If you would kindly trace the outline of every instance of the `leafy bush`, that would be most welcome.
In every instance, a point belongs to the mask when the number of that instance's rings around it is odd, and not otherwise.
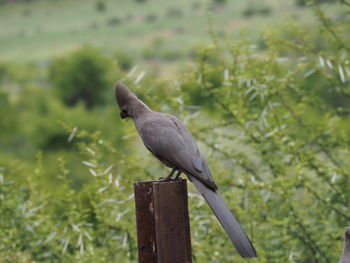
[[[114,150],[102,142],[98,136],[84,132],[79,132],[76,136],[85,138],[87,144],[79,144],[83,155],[85,155],[87,167],[86,172],[90,171],[90,176],[96,175],[94,182],[86,187],[79,193],[70,187],[70,179],[71,175],[65,164],[65,160],[61,158],[58,160],[60,167],[56,174],[51,175],[58,179],[59,186],[53,191],[49,191],[40,183],[47,172],[41,155],[38,156],[38,163],[35,171],[25,177],[26,181],[21,184],[12,180],[22,171],[8,164],[1,163],[0,180],[0,196],[1,200],[0,211],[1,215],[0,226],[2,230],[0,234],[1,245],[0,250],[0,258],[2,262],[30,262],[34,261],[51,262],[133,262],[136,258],[134,223],[129,220],[133,201],[130,197],[132,181],[128,181],[134,176],[121,176],[117,174],[123,173],[132,175],[135,171],[133,167],[128,168],[124,165],[111,166],[110,160],[117,157]],[[103,154],[111,158],[102,159]]]
[[[266,16],[270,14],[271,12],[271,8],[267,6],[249,6],[242,12],[243,16],[247,17],[255,15],[259,15]]]
[[[307,0],[295,0],[295,4],[298,6],[306,6],[309,2],[309,4],[318,3],[316,4],[329,3],[335,3],[335,1],[331,0],[311,0],[313,1]]]
[[[109,78],[108,72],[113,68],[110,60],[105,57],[97,50],[91,47],[86,46],[70,54],[70,55],[57,58],[53,61],[50,67],[50,78],[58,95],[67,106],[73,106],[82,101],[89,110],[96,106],[105,104],[106,91],[111,87],[112,83]]]
[[[115,54],[114,56],[116,60],[117,65],[118,65],[121,70],[126,71],[130,70],[134,64],[135,64],[134,59],[128,52],[124,50],[125,51],[118,50]]]
[[[150,23],[154,23],[158,18],[158,16],[154,13],[150,13],[146,15],[144,19],[145,19],[145,22]]]
[[[227,0],[212,0],[212,3],[215,4],[223,5],[227,3]]]
[[[9,97],[7,93],[3,92],[0,92],[0,109],[1,107],[0,116],[0,127],[1,125],[0,133],[1,137],[0,142],[3,145],[9,143],[13,138],[13,134],[15,134],[17,130],[18,126],[18,120],[17,118],[13,118],[12,114],[14,110],[12,106],[9,101]]]
[[[162,37],[158,37],[153,40],[151,45],[150,46],[143,49],[142,54],[143,58],[147,60],[154,59],[158,58],[160,50],[164,48],[164,40]]]
[[[183,16],[183,13],[181,9],[180,8],[172,7],[174,8],[169,8],[167,11],[166,16],[170,18],[178,18]]]
[[[95,3],[95,7],[97,11],[102,13],[106,11],[106,3],[103,1],[100,0]]]
[[[168,49],[164,48],[159,53],[159,57],[164,61],[175,61],[180,59],[184,57],[184,55],[181,51],[172,49]]]
[[[122,20],[118,17],[112,17],[107,20],[107,25],[110,26],[114,26],[118,25],[122,23]]]
[[[314,7],[323,29],[326,21],[329,28],[323,31],[322,40],[328,43],[322,51],[314,46],[303,29],[293,24],[289,25],[297,28],[295,38],[285,39],[269,34],[265,35],[267,50],[263,55],[259,55],[254,47],[242,37],[226,49],[219,44],[204,50],[199,58],[199,64],[195,71],[182,77],[182,90],[196,89],[186,98],[188,104],[199,104],[211,112],[215,109],[216,124],[209,124],[198,127],[197,138],[214,153],[211,157],[215,172],[222,175],[218,184],[225,186],[220,190],[226,196],[241,196],[232,203],[243,222],[247,222],[246,228],[251,229],[260,254],[257,262],[333,262],[338,259],[341,251],[339,238],[344,227],[349,224],[348,206],[350,187],[345,183],[350,175],[349,153],[350,137],[348,132],[350,128],[349,105],[345,102],[349,94],[350,76],[345,76],[344,69],[350,58],[345,51],[350,46],[345,38],[346,30],[339,26],[331,24],[319,7]],[[244,262],[234,257],[230,258],[224,253],[226,244],[222,243],[222,247],[214,247],[218,253],[215,259],[219,262]],[[209,258],[212,252],[204,253],[196,256],[199,261]],[[340,48],[334,49],[329,39],[333,32],[333,39]],[[281,48],[284,55],[293,54],[296,49],[299,56],[280,57]],[[220,242],[212,234],[210,242],[216,244]],[[211,54],[219,54],[213,62]],[[192,121],[195,127],[199,122]]]

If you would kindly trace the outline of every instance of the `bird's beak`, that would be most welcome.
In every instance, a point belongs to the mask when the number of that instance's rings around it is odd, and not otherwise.
[[[125,119],[127,117],[125,113],[122,111],[121,110],[120,115],[121,119]]]

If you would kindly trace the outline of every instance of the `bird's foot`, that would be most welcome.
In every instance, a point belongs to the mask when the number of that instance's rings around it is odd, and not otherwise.
[[[159,182],[163,182],[170,181],[172,176],[176,170],[176,168],[172,168],[171,172],[166,176],[168,177],[163,178],[159,178]]]
[[[174,179],[172,177],[174,173],[176,170],[176,168],[173,168],[171,172],[169,173],[167,177],[163,178],[164,177],[159,178],[159,182],[174,181],[180,180],[182,178],[179,178],[182,172],[179,169]]]
[[[168,177],[160,177],[158,181],[161,182],[165,182],[173,180],[171,179],[173,178],[166,176]]]
[[[180,176],[182,172],[179,170],[176,175],[175,178],[175,180],[181,180],[182,178]]]

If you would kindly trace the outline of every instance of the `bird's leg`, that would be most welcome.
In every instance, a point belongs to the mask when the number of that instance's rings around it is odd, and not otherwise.
[[[171,180],[171,178],[175,171],[177,170],[175,166],[174,169],[173,167],[170,173],[169,173],[167,177],[159,179],[159,181],[161,181],[162,182]]]
[[[175,177],[175,180],[179,179],[180,176],[182,172],[179,170],[178,171]]]

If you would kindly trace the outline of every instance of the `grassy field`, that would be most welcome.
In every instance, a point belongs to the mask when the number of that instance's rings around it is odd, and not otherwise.
[[[138,60],[149,60],[160,57],[167,64],[172,64],[176,61],[188,59],[188,54],[195,51],[199,45],[210,43],[210,38],[208,34],[208,21],[212,18],[215,31],[235,36],[242,30],[248,31],[252,37],[258,37],[260,30],[264,27],[277,26],[287,15],[298,21],[309,19],[311,11],[306,8],[298,8],[293,1],[278,1],[274,0],[254,1],[229,1],[224,5],[213,6],[211,2],[179,0],[175,2],[156,0],[149,0],[144,3],[139,3],[135,1],[121,0],[115,1],[109,0],[103,2],[102,10],[98,10],[97,1],[93,0],[80,1],[63,0],[61,1],[36,1],[29,4],[3,4],[0,8],[0,60],[5,61],[12,61],[21,62],[46,60],[50,57],[64,53],[85,44],[96,46],[111,54],[118,49],[131,55]],[[243,14],[255,10],[256,8],[263,11],[248,15]]]

